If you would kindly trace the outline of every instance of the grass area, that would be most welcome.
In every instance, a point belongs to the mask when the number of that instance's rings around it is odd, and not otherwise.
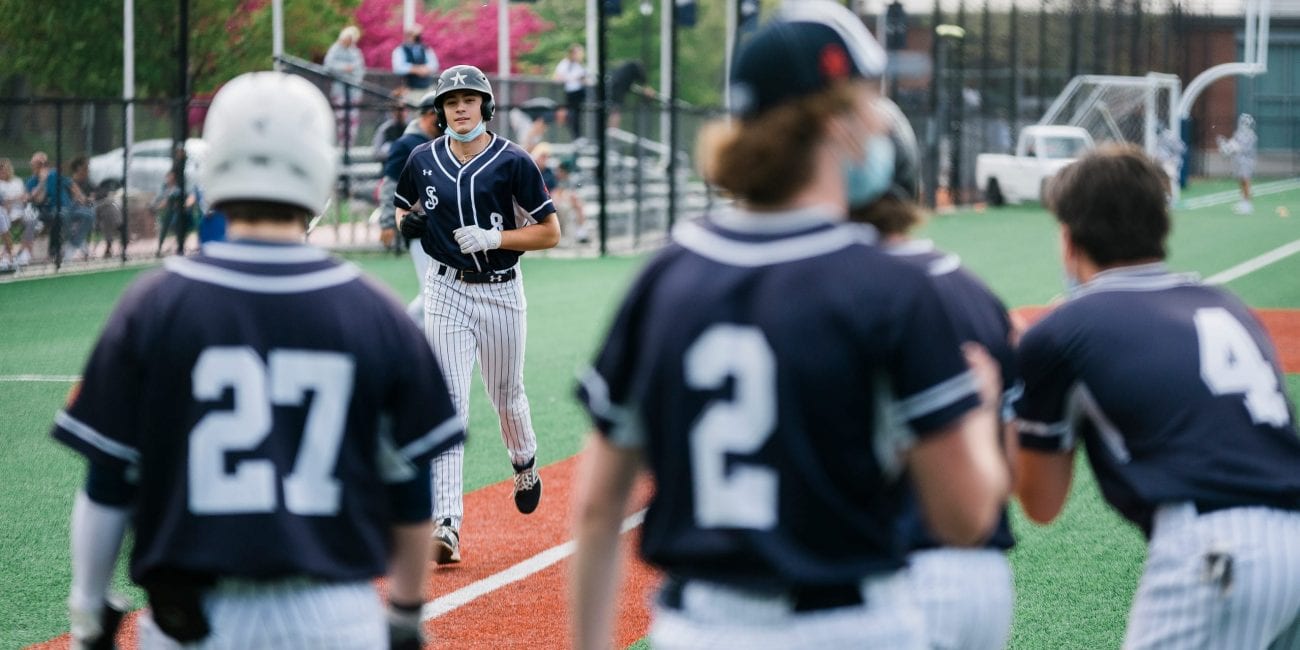
[[[0,648],[17,647],[56,636],[66,628],[64,605],[68,581],[67,522],[73,493],[82,479],[82,461],[46,438],[52,415],[66,398],[67,383],[0,383],[0,406],[8,449],[0,460],[0,548],[5,558],[6,586],[0,595]],[[1021,540],[1012,557],[1018,594],[1013,644],[1017,649],[1118,647],[1145,548],[1139,533],[1114,515],[1102,502],[1086,466],[1078,473],[1071,500],[1061,519],[1050,527],[1035,527],[1016,512],[1013,524]],[[575,372],[588,362],[614,306],[644,258],[568,260],[524,257],[530,320],[526,379],[544,465],[575,454],[588,425],[572,397]],[[118,295],[141,270],[128,270],[0,284],[0,332],[0,374],[78,374],[95,338]],[[1062,290],[1056,224],[1038,206],[1024,206],[980,213],[969,211],[935,217],[922,234],[959,254],[970,268],[982,275],[1009,306],[1044,304]],[[1233,216],[1228,205],[1178,213],[1170,246],[1174,268],[1211,275],[1300,237],[1300,191],[1259,198],[1255,216]],[[466,462],[467,490],[509,477],[510,469],[485,392],[474,388]],[[1261,307],[1300,307],[1300,256],[1295,256],[1229,284],[1250,304]],[[418,284],[408,259],[376,254],[348,256],[404,299],[414,295]],[[1292,396],[1300,394],[1300,375],[1287,377]],[[1221,185],[1197,187],[1190,195],[1228,188]],[[1277,207],[1287,207],[1296,217],[1277,217]]]

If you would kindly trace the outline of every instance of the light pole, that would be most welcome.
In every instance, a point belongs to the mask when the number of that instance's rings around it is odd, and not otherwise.
[[[942,92],[949,43],[964,38],[965,32],[960,26],[949,24],[939,24],[934,29],[937,56],[934,71],[935,92],[940,94],[932,127],[929,131],[931,138],[928,154],[927,186],[926,192],[929,205],[936,206],[936,195],[939,176],[939,146],[943,133],[949,132],[949,109],[953,99],[952,92]],[[950,195],[957,188],[949,187]]]

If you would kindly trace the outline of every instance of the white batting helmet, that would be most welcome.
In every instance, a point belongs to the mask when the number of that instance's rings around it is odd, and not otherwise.
[[[227,83],[216,95],[208,112],[203,135],[210,146],[201,173],[204,191],[213,205],[235,200],[267,201],[299,206],[316,215],[323,210],[336,181],[337,159],[333,145],[335,122],[328,101],[316,87],[302,78],[278,72],[255,72],[241,75]]]

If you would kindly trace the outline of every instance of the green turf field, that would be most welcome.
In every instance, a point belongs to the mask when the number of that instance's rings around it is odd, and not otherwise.
[[[0,648],[11,648],[51,638],[66,630],[64,606],[68,582],[67,523],[72,496],[81,479],[82,462],[46,437],[51,418],[69,391],[69,382],[0,381],[0,423],[6,451],[0,458],[0,549],[4,578],[0,593]],[[1015,524],[1020,543],[1012,555],[1018,596],[1013,642],[1014,648],[1117,648],[1144,553],[1140,535],[1103,506],[1087,471],[1081,471],[1066,512],[1049,528],[1034,527],[1016,513]],[[576,453],[587,426],[572,397],[574,373],[587,361],[618,298],[643,259],[566,260],[525,257],[530,322],[526,381],[541,445],[541,463],[554,462]],[[117,296],[139,271],[129,270],[0,284],[0,378],[18,375],[76,375]],[[965,212],[935,217],[922,233],[960,255],[967,265],[985,278],[1010,307],[1045,304],[1061,291],[1055,222],[1036,205],[981,213]],[[1229,204],[1178,213],[1170,245],[1172,266],[1208,277],[1300,237],[1300,217],[1278,217],[1276,208],[1283,205],[1300,216],[1299,190],[1259,198],[1254,216],[1233,216]],[[509,477],[511,471],[482,387],[474,389],[466,466],[467,490]],[[1300,254],[1259,270],[1227,285],[1256,307],[1300,308]],[[409,260],[374,254],[353,256],[353,260],[404,296],[414,295],[416,284]],[[1300,394],[1300,376],[1290,375],[1287,382],[1292,395]],[[1222,184],[1206,184],[1184,196],[1224,189]],[[126,589],[141,604],[141,594]]]

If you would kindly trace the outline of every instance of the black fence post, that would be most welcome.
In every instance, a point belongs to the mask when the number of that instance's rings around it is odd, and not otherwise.
[[[53,190],[53,196],[50,195],[49,175],[46,180],[46,203],[54,208],[48,214],[50,221],[50,232],[48,249],[48,255],[54,262],[56,271],[61,268],[62,261],[62,229],[63,221],[62,214],[65,207],[62,203],[62,187],[68,180],[62,175],[63,161],[63,113],[64,105],[63,100],[56,100],[56,129],[55,158],[53,167],[46,174],[57,174],[57,182]]]
[[[133,144],[125,139],[130,133],[129,118],[132,113],[130,109],[134,100],[126,99],[123,104],[122,116],[123,136],[122,184],[120,190],[122,194],[120,207],[121,213],[121,222],[119,227],[120,243],[120,258],[123,265],[127,260],[127,248],[129,241],[129,218],[130,214],[129,201],[129,184],[130,180],[129,167],[129,159],[127,153]]]

